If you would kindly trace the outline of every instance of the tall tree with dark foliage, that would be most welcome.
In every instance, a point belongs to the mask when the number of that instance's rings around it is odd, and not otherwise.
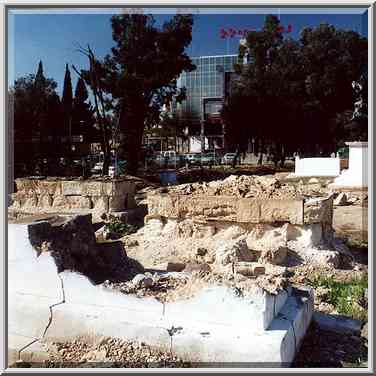
[[[185,50],[191,42],[192,34],[193,17],[189,15],[176,15],[169,21],[165,22],[161,28],[156,26],[154,18],[150,15],[133,14],[116,16],[111,18],[113,38],[115,42],[115,46],[110,54],[101,62],[102,72],[100,79],[100,85],[112,97],[114,109],[119,120],[119,128],[121,135],[121,145],[120,156],[126,159],[128,173],[133,174],[137,172],[143,135],[145,128],[159,121],[159,115],[163,105],[168,103],[175,97],[179,102],[184,96],[177,87],[177,79],[183,71],[191,71],[195,68]]]

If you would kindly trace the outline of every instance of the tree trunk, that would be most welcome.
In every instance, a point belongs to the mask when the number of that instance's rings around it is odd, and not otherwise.
[[[128,174],[132,175],[136,175],[137,173],[139,162],[140,151],[142,143],[142,139],[144,130],[144,118],[135,118],[135,117],[126,119],[123,117],[120,121],[120,129],[122,129],[124,134],[124,139],[121,146],[121,154],[125,157],[126,163],[126,167]]]

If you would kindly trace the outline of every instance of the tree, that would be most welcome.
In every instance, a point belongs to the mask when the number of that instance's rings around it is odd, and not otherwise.
[[[73,94],[71,78],[69,68],[67,63],[65,72],[63,89],[62,102],[63,109],[64,113],[64,123],[65,133],[69,138],[69,147],[71,147],[72,139],[71,140],[72,131],[71,126],[72,116],[73,98]]]
[[[349,112],[352,115],[347,118],[347,122],[342,122],[344,125],[344,136],[346,140],[367,141],[368,139],[368,76],[365,71],[361,76],[359,80],[353,82],[354,95],[355,97],[354,110]]]
[[[89,45],[86,49],[79,47],[79,51],[89,59],[89,70],[81,70],[81,73],[74,65],[73,67],[76,72],[91,88],[94,100],[94,105],[95,115],[100,129],[101,137],[100,135],[101,148],[104,156],[102,172],[103,175],[108,174],[108,170],[111,162],[111,155],[110,140],[113,127],[112,117],[109,113],[109,109],[112,109],[112,105],[108,98],[106,98],[101,77],[103,78],[105,73],[102,65],[96,57]]]
[[[282,154],[282,150],[287,138],[282,122],[287,122],[288,118],[286,113],[281,116],[284,109],[285,96],[290,95],[295,86],[290,84],[291,79],[294,83],[300,75],[296,76],[298,71],[296,64],[298,57],[294,55],[298,52],[293,42],[284,42],[278,18],[274,16],[267,16],[262,31],[252,31],[248,33],[245,46],[240,46],[239,54],[241,59],[246,53],[251,58],[248,64],[235,66],[236,72],[241,76],[234,82],[234,86],[231,91],[232,95],[227,99],[221,115],[225,123],[226,142],[232,150],[245,151],[249,138],[255,138],[258,151],[263,152],[266,145],[273,144],[275,154]],[[286,61],[291,62],[286,66]]]
[[[60,100],[56,92],[57,83],[53,79],[44,77],[42,62],[39,62],[37,73],[36,75],[30,74],[26,76],[18,78],[10,90],[10,94],[13,98],[14,118],[15,163],[26,163],[32,166],[36,157],[41,157],[45,158],[55,153],[55,149],[50,141],[54,136],[54,132],[59,129],[60,115]],[[33,139],[38,140],[39,144],[38,148],[33,148]]]
[[[96,142],[100,141],[100,135],[98,131],[95,127],[94,110],[91,104],[88,100],[88,92],[84,81],[82,77],[79,77],[76,87],[73,101],[72,114],[72,131],[74,135],[82,135],[84,139],[84,142]]]
[[[195,67],[184,50],[191,43],[193,19],[190,15],[176,15],[169,21],[164,23],[161,28],[156,28],[154,18],[150,15],[133,14],[116,16],[111,19],[112,24],[113,38],[115,42],[111,55],[107,55],[101,65],[100,84],[107,93],[111,95],[114,108],[119,120],[119,127],[121,134],[121,146],[120,155],[126,158],[128,173],[135,174],[137,170],[143,134],[146,127],[158,123],[160,111],[164,104],[171,102],[174,96],[178,100],[184,99],[177,87],[177,78],[184,71],[192,71]]]
[[[336,150],[334,129],[330,126],[337,115],[353,108],[354,95],[352,83],[358,80],[362,72],[367,69],[368,40],[356,32],[337,29],[333,25],[321,24],[315,28],[307,28],[302,31],[300,40],[302,55],[302,64],[305,72],[306,94],[306,104],[313,109],[320,118],[313,124],[309,124],[315,132],[307,132],[307,138],[321,147],[326,154]]]
[[[367,40],[353,31],[338,30],[324,23],[316,28],[307,28],[302,31],[300,40],[284,39],[280,29],[279,20],[273,16],[267,16],[262,31],[252,31],[247,36],[245,45],[240,47],[239,52],[240,58],[248,53],[249,59],[248,63],[236,67],[239,76],[231,95],[223,109],[223,118],[226,124],[226,136],[241,148],[244,148],[246,136],[255,138],[259,146],[267,145],[271,152],[274,161],[284,163],[285,155],[296,152],[315,155],[319,152],[325,155],[335,151],[344,134],[342,121],[346,118],[345,112],[352,108],[354,96],[351,83],[358,78],[367,65]]]

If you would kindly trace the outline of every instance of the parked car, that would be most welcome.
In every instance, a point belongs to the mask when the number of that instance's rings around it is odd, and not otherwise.
[[[161,154],[163,157],[168,158],[172,158],[176,157],[177,153],[173,150],[169,150],[167,151],[162,151]]]
[[[103,166],[103,162],[99,162],[94,165],[95,166],[91,169],[91,173],[94,175],[102,174]],[[118,160],[117,163],[118,170],[118,174],[124,174],[125,172],[126,165],[126,161],[122,160]],[[110,167],[111,167],[114,172],[115,170],[115,160],[113,157]]]
[[[185,161],[189,163],[188,164],[192,166],[197,165],[199,165],[201,162],[201,156],[200,154],[196,154],[192,153],[194,154],[186,154],[185,157]]]
[[[91,170],[91,173],[94,174],[101,174],[103,169],[103,162],[98,162],[98,164],[97,162]]]
[[[222,163],[225,164],[229,164],[233,163],[234,158],[236,157],[236,153],[226,153],[223,157],[222,159]]]
[[[204,165],[215,165],[220,164],[221,160],[219,155],[213,152],[209,152],[201,154],[201,164]]]

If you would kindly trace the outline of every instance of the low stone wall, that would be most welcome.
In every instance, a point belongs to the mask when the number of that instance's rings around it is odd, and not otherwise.
[[[55,212],[91,212],[95,215],[99,216],[104,213],[121,211],[134,207],[135,184],[132,180],[125,178],[114,179],[82,180],[78,179],[74,180],[61,179],[57,178],[21,178],[16,180],[17,192],[12,195],[13,204],[10,209],[28,213],[35,213],[42,212],[46,213]]]
[[[194,219],[198,221],[208,222],[213,221],[221,221],[243,223],[265,223],[286,222],[298,225],[320,223],[331,225],[333,213],[333,197],[309,199],[310,200],[296,199],[262,199],[229,197],[231,196],[183,195],[163,193],[161,194],[149,194],[147,199],[148,203],[148,211],[149,215],[175,219]]]
[[[135,255],[145,248],[147,257],[157,262],[161,253],[184,262],[191,262],[202,248],[206,251],[205,261],[211,264],[212,269],[223,273],[232,267],[234,262],[247,262],[270,263],[278,265],[285,265],[289,252],[297,257],[297,262],[305,261],[314,264],[339,266],[340,259],[332,225],[333,219],[333,196],[302,199],[290,199],[240,198],[228,196],[213,196],[201,194],[191,195],[184,195],[164,193],[152,193],[147,196],[148,214],[145,218],[145,226],[140,233],[134,236],[138,244]]]

